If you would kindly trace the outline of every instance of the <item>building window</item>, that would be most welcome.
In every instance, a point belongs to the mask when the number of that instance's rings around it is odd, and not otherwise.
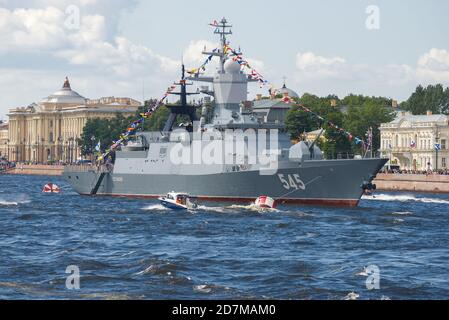
[[[446,168],[446,158],[442,158],[442,167],[445,168]]]
[[[441,141],[441,148],[442,150],[446,150],[446,141],[447,140],[443,139]]]
[[[50,120],[49,125],[50,128],[53,128],[53,122],[54,121]]]

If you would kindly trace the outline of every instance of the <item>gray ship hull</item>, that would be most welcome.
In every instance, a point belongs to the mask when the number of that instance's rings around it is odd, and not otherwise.
[[[106,173],[100,183],[98,183],[101,174],[92,169],[81,169],[67,168],[63,175],[78,193],[84,195],[90,195],[97,184],[96,195],[126,197],[142,197],[153,198],[161,196],[171,191],[186,192],[203,200],[241,202],[250,202],[262,195],[270,196],[284,203],[311,204],[354,207],[358,205],[363,193],[362,185],[373,180],[375,176],[388,160],[385,159],[363,159],[359,160],[336,160],[306,161],[296,168],[282,168],[274,175],[260,175],[260,171],[232,172],[204,175],[135,174]]]

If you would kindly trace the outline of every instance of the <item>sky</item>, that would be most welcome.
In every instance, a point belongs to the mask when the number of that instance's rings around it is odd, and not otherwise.
[[[333,94],[343,97],[349,93],[384,96],[402,101],[407,99],[417,86],[439,83],[449,87],[449,2],[436,0],[424,1],[406,0],[323,0],[319,1],[285,0],[272,1],[256,0],[218,2],[199,0],[190,1],[116,0],[0,0],[0,120],[5,119],[9,109],[26,106],[51,94],[61,87],[66,76],[70,78],[72,88],[87,98],[93,99],[105,96],[125,96],[140,100],[161,96],[172,82],[178,79],[182,59],[188,68],[198,67],[204,59],[201,52],[205,46],[210,50],[217,46],[218,40],[208,23],[226,17],[233,25],[233,34],[229,39],[234,48],[240,47],[246,59],[268,80],[276,86],[282,86],[285,77],[288,87],[301,94],[306,92],[322,96]],[[250,97],[268,90],[253,84],[250,88]],[[214,65],[210,65],[208,72],[214,72]]]

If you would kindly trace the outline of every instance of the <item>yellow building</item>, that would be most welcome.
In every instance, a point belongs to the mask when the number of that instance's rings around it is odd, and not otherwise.
[[[410,170],[446,169],[449,168],[449,150],[448,146],[449,138],[449,116],[440,114],[435,115],[430,112],[425,115],[415,115],[405,112],[400,112],[395,120],[389,123],[382,124],[380,128],[381,134],[381,152],[383,156],[391,159],[391,163],[398,165],[403,169]]]
[[[9,140],[8,133],[8,127],[9,127],[8,123],[2,123],[2,121],[0,121],[0,159],[5,158],[3,159],[8,159],[8,144]]]
[[[326,142],[325,131],[326,130],[320,129],[306,133],[305,140],[309,142],[313,142],[317,140],[318,136],[322,142]]]
[[[118,98],[112,97],[89,100],[72,90],[68,78],[66,78],[63,87],[58,91],[38,103],[34,103],[26,108],[11,109],[9,113],[9,144],[8,151],[10,161],[17,162],[45,163],[56,162],[72,163],[81,158],[78,142],[88,119],[97,118],[113,118],[119,113],[126,117],[134,115],[141,103],[130,98]]]

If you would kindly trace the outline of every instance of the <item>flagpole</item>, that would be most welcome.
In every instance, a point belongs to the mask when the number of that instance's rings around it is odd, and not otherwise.
[[[438,155],[439,149],[438,145],[439,135],[438,126],[437,124],[436,133],[436,137],[435,141],[436,140],[435,144],[436,154],[436,162],[435,169],[437,173],[438,171]]]

